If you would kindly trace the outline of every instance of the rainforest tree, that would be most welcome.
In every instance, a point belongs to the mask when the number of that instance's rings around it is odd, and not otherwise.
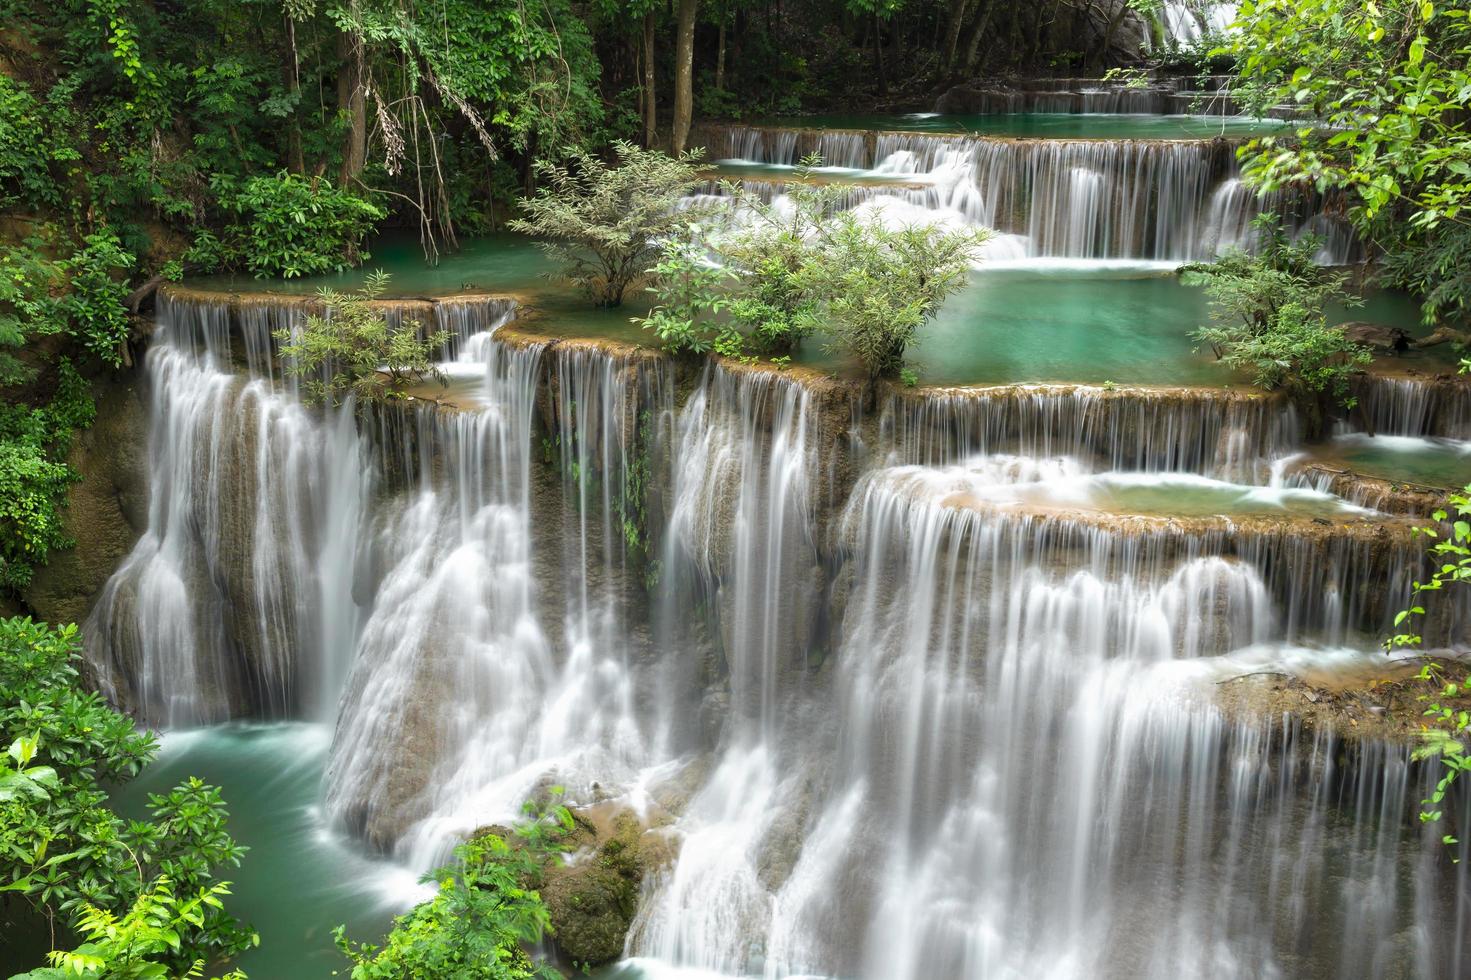
[[[1464,324],[1471,309],[1471,228],[1471,141],[1464,124],[1471,105],[1471,13],[1463,5],[1421,0],[1245,0],[1228,46],[1241,74],[1237,94],[1251,112],[1287,107],[1301,113],[1304,123],[1286,136],[1262,136],[1243,147],[1244,177],[1266,191],[1307,184],[1324,194],[1347,194],[1349,215],[1357,227],[1391,256],[1385,268],[1390,282],[1415,288],[1425,297],[1426,319]]]

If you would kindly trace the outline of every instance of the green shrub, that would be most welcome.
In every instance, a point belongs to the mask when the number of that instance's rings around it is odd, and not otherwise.
[[[892,230],[845,212],[836,218],[820,260],[805,274],[815,279],[823,297],[821,312],[824,327],[832,334],[832,346],[855,357],[872,382],[882,377],[897,377],[904,366],[904,352],[922,326],[937,313],[944,300],[966,284],[970,260],[986,233],[921,225]]]
[[[678,237],[708,209],[693,208],[681,200],[699,183],[701,150],[675,158],[619,140],[613,144],[618,164],[613,167],[589,153],[573,151],[568,166],[539,163],[536,171],[546,182],[537,195],[522,202],[527,217],[510,222],[510,228],[546,239],[541,246],[563,269],[564,278],[586,291],[599,306],[619,307],[629,286],[644,276],[665,240]]]
[[[118,366],[123,362],[122,352],[130,331],[129,315],[125,304],[130,289],[126,279],[117,275],[133,267],[134,257],[124,249],[116,234],[108,229],[85,237],[83,245],[63,264],[68,278],[65,308],[71,333],[88,351],[107,364]]]
[[[339,948],[353,963],[352,980],[533,980],[560,980],[561,974],[550,966],[533,962],[523,947],[539,942],[550,930],[549,912],[534,887],[545,861],[559,859],[560,839],[572,825],[567,808],[555,802],[543,807],[527,803],[526,817],[514,828],[515,844],[493,834],[480,835],[455,848],[455,864],[432,871],[422,881],[438,885],[437,895],[396,919],[383,947],[351,942],[340,925],[334,934]]]
[[[249,178],[237,187],[218,180],[215,184],[222,206],[233,216],[214,252],[196,242],[192,258],[212,257],[222,265],[247,269],[258,277],[299,277],[344,270],[359,265],[369,257],[362,243],[387,213],[372,201],[320,179],[282,172],[276,175]]]
[[[1213,324],[1196,330],[1193,337],[1211,347],[1218,358],[1232,368],[1250,373],[1254,383],[1269,390],[1282,389],[1305,411],[1310,436],[1321,429],[1326,399],[1352,408],[1354,401],[1349,392],[1349,379],[1372,359],[1367,349],[1348,341],[1341,329],[1328,325],[1323,312],[1324,304],[1360,305],[1362,301],[1344,290],[1346,276],[1313,262],[1320,242],[1308,236],[1296,242],[1288,240],[1275,215],[1266,215],[1255,222],[1263,241],[1256,255],[1233,249],[1214,263],[1185,266],[1180,272],[1183,283],[1203,286],[1210,301]]]
[[[338,407],[351,397],[362,404],[402,397],[401,385],[428,376],[444,381],[434,361],[435,352],[447,342],[451,333],[444,329],[421,339],[421,324],[411,320],[391,329],[382,309],[373,304],[386,290],[390,275],[380,270],[368,274],[364,287],[356,293],[342,294],[326,287],[317,294],[328,312],[309,316],[299,332],[280,330],[277,335],[289,373],[305,378],[304,391],[309,400]]]
[[[44,795],[26,794],[0,800],[0,889],[30,904],[41,915],[86,932],[94,908],[120,917],[167,878],[177,896],[192,896],[215,888],[217,868],[238,864],[245,850],[226,831],[227,812],[218,789],[191,778],[166,794],[150,794],[151,819],[125,820],[110,809],[105,786],[131,778],[157,754],[157,740],[111,707],[97,693],[83,691],[78,673],[80,650],[76,626],[51,627],[26,618],[0,619],[0,732],[6,740],[23,738],[35,747],[34,762],[50,767],[57,776]],[[212,960],[239,952],[257,939],[217,905],[205,903],[196,919],[180,924],[176,943],[153,958],[174,974],[185,972],[198,958]]]

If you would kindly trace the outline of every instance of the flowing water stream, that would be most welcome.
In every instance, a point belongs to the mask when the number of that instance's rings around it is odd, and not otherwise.
[[[572,802],[628,808],[671,856],[646,877],[617,977],[1461,977],[1471,970],[1471,875],[1412,817],[1432,769],[1411,762],[1406,744],[1226,698],[1256,675],[1344,678],[1386,669],[1376,646],[1422,561],[1408,521],[1282,473],[1303,448],[1298,419],[1285,402],[1222,385],[1182,347],[1121,353],[1155,343],[1076,319],[1138,288],[1136,320],[1168,308],[1173,282],[1013,269],[1014,278],[1075,307],[1056,360],[1002,355],[944,388],[892,389],[871,402],[843,381],[808,369],[682,365],[640,346],[513,320],[516,302],[489,294],[524,281],[489,264],[425,274],[462,298],[389,303],[389,314],[453,327],[454,396],[363,413],[309,409],[271,358],[271,331],[301,322],[304,299],[166,291],[149,354],[152,507],[148,532],[109,584],[86,627],[89,656],[107,694],[168,734],[160,781],[186,770],[223,783],[251,853],[238,887],[240,914],[262,926],[264,947],[245,967],[274,977],[325,976],[335,964],[325,934],[341,920],[365,937],[419,894],[411,882],[476,828],[510,821],[527,795],[561,784]],[[1196,250],[1212,185],[1180,161],[1215,152],[1188,145],[1176,155],[1100,142],[1083,157],[1068,144],[996,155],[1033,172],[1003,192],[1031,200],[1033,242],[1067,241],[1080,194],[1123,203],[1120,212],[1076,241],[1087,255],[1184,257]],[[1400,443],[1345,430],[1325,451],[1394,468],[1407,439],[1436,456],[1416,477],[1459,480],[1465,448],[1459,391],[1424,382],[1375,382],[1361,416]],[[1450,600],[1428,627],[1431,641],[1466,644],[1471,608]],[[1156,389],[1102,384],[1147,361],[1136,380],[1207,385]],[[1108,187],[1058,175],[1095,162]],[[1186,221],[1160,202],[1189,200],[1198,217]],[[1002,315],[1002,303],[970,313],[972,323]],[[1068,186],[1042,209],[1039,188]]]

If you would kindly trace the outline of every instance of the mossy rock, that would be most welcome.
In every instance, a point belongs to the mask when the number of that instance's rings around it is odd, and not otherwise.
[[[636,912],[644,868],[640,845],[642,826],[632,814],[624,811],[599,827],[579,813],[574,837],[582,841],[561,866],[548,869],[541,893],[550,913],[555,943],[567,959],[578,965],[596,966],[618,959],[623,953],[626,937]]]

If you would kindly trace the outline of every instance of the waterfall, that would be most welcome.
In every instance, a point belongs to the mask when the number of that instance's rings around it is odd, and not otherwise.
[[[813,695],[832,710],[825,722],[791,714],[776,739],[730,745],[682,819],[681,858],[645,898],[630,942],[633,953],[721,975],[890,977],[1275,975],[1285,972],[1375,977],[1397,958],[1415,959],[1429,975],[1467,955],[1454,924],[1471,906],[1464,887],[1408,893],[1395,884],[1407,866],[1437,876],[1433,836],[1419,840],[1392,817],[1414,801],[1406,750],[1368,744],[1359,765],[1343,772],[1333,736],[1271,721],[1233,718],[1214,703],[1219,685],[1256,672],[1369,661],[1374,654],[1290,646],[1283,639],[1326,629],[1361,615],[1333,598],[1284,611],[1279,601],[1306,576],[1327,575],[1301,591],[1318,596],[1362,592],[1362,554],[1303,553],[1300,542],[1274,556],[1254,545],[1226,555],[1231,529],[1193,542],[1168,525],[1140,536],[1128,524],[1092,526],[955,505],[950,482],[918,466],[876,471],[861,481],[846,510],[845,606],[830,685]],[[1426,921],[1447,940],[1399,948],[1396,932]],[[1037,464],[985,468],[992,481],[1036,477]]]
[[[937,466],[978,454],[1009,452],[1038,457],[1066,456],[1095,461],[1101,468],[1150,472],[1183,471],[1252,481],[1265,474],[1268,460],[1293,450],[1299,439],[1299,424],[1292,406],[1286,400],[1197,389],[1111,389],[1089,386],[1049,385],[1007,386],[926,391],[920,398],[897,393],[884,405],[880,425],[889,459]]]
[[[356,612],[350,590],[359,520],[373,481],[348,409],[320,416],[307,412],[268,370],[271,327],[291,320],[245,315],[231,338],[232,311],[222,303],[172,301],[165,295],[159,313],[159,329],[146,361],[152,395],[149,461],[151,496],[148,530],[101,594],[84,633],[104,692],[152,724],[178,726],[254,714],[331,716],[341,658],[299,658],[302,647],[340,651],[351,644]],[[236,344],[244,348],[248,368],[238,373],[230,364]]]
[[[1277,211],[1294,237],[1313,233],[1324,241],[1318,257],[1325,264],[1348,264],[1360,254],[1360,246],[1348,225],[1325,211],[1327,203],[1308,193],[1258,195],[1240,180],[1233,145],[1225,140],[1137,140],[1015,139],[902,132],[852,132],[773,130],[731,125],[711,131],[711,141],[724,145],[742,161],[784,166],[811,152],[822,153],[825,165],[868,171],[868,175],[902,183],[862,183],[848,186],[837,206],[845,208],[895,200],[932,212],[934,216],[1024,237],[1029,256],[1187,261],[1213,258],[1229,247],[1251,247],[1250,222],[1263,211]],[[747,190],[769,201],[783,193],[782,182],[763,177],[741,181]],[[719,186],[711,182],[704,190],[716,194]]]
[[[165,293],[149,355],[152,507],[148,532],[108,584],[87,625],[88,657],[105,693],[152,723],[179,727],[245,716],[308,716],[335,721],[322,810],[340,828],[422,872],[469,832],[515,819],[524,800],[558,784],[571,804],[629,808],[670,859],[647,870],[626,952],[673,969],[758,977],[1081,977],[1462,975],[1471,959],[1471,877],[1412,816],[1436,771],[1378,733],[1370,713],[1314,714],[1304,679],[1372,677],[1390,667],[1376,648],[1422,563],[1412,519],[1357,507],[1296,473],[1300,422],[1283,398],[1224,389],[1046,385],[887,390],[874,400],[814,371],[716,361],[700,367],[631,345],[533,336],[507,322],[515,307],[489,298],[389,301],[387,317],[452,329],[455,371],[481,379],[476,398],[329,411],[304,405],[273,359],[272,332],[298,326],[313,300]],[[1388,431],[1438,432],[1462,425],[1462,391],[1439,379],[1363,382],[1360,412]],[[1427,643],[1466,642],[1471,606],[1450,601],[1426,623]],[[1066,176],[1072,198],[1116,196],[1118,171],[1098,161]],[[1116,240],[1119,220],[1067,220],[1050,234]],[[1448,803],[1471,820],[1471,794]]]

